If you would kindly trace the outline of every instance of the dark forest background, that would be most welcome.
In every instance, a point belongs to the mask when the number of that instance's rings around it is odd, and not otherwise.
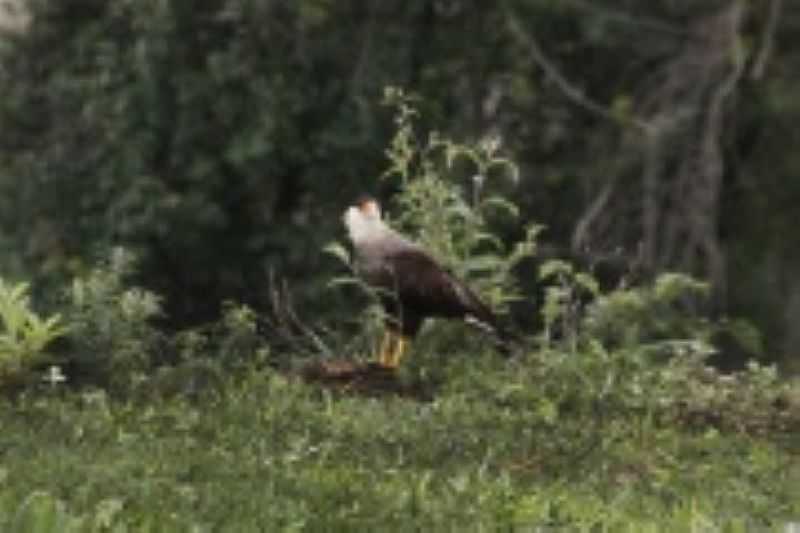
[[[0,263],[2,276],[33,281],[40,302],[55,300],[64,281],[89,270],[110,246],[123,245],[138,254],[140,281],[164,296],[169,326],[180,327],[215,319],[226,299],[268,309],[270,276],[287,280],[306,321],[342,313],[354,304],[325,285],[342,267],[321,251],[328,242],[344,238],[340,214],[356,195],[369,191],[390,205],[397,184],[377,179],[387,166],[384,152],[394,130],[391,110],[380,105],[386,85],[418,94],[423,126],[467,142],[492,136],[501,140],[503,153],[520,163],[520,181],[496,183],[522,207],[522,219],[547,225],[541,239],[543,257],[571,257],[612,285],[622,278],[645,279],[665,270],[685,271],[710,282],[714,291],[707,313],[750,320],[762,333],[764,352],[722,351],[729,361],[752,354],[796,368],[800,351],[800,144],[800,3],[777,0],[509,0],[494,2],[467,0],[302,0],[27,0],[4,18],[0,52]],[[523,228],[510,227],[506,237],[516,239]]]

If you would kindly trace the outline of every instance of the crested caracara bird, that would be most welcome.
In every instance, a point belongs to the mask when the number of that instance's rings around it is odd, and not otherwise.
[[[367,283],[378,290],[379,297],[386,314],[386,331],[380,347],[379,364],[393,369],[398,366],[406,344],[417,334],[426,318],[438,317],[463,319],[471,321],[491,331],[502,341],[503,334],[493,313],[469,287],[449,273],[424,249],[392,229],[382,220],[380,208],[375,199],[364,197],[346,211],[343,219],[354,247],[356,272]]]

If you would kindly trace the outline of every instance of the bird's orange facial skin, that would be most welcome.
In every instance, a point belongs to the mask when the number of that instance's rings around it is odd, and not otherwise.
[[[364,199],[358,203],[358,208],[364,216],[368,216],[372,218],[380,218],[380,210],[377,203],[374,199]]]

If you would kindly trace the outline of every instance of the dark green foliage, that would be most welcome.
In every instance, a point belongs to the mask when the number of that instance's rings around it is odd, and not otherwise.
[[[92,270],[88,276],[75,279],[68,290],[65,317],[69,332],[68,338],[70,342],[63,357],[70,370],[70,378],[114,389],[123,390],[142,379],[164,355],[158,352],[163,347],[162,334],[154,327],[154,321],[161,316],[161,298],[151,292],[129,284],[133,259],[124,249],[115,249],[108,261]]]
[[[316,79],[335,66],[323,49],[306,49],[302,37],[285,29],[308,24],[330,24],[327,6],[308,12],[299,6],[233,1],[198,6],[192,1],[116,3],[77,0],[66,3],[34,2],[30,29],[6,51],[3,91],[3,122],[19,126],[3,129],[2,195],[15,215],[5,228],[26,227],[26,232],[8,231],[8,242],[24,252],[25,264],[44,263],[35,274],[72,274],[84,271],[96,249],[112,243],[124,244],[140,257],[142,280],[166,296],[167,318],[179,325],[216,316],[223,298],[264,305],[266,275],[269,269],[291,270],[296,278],[312,275],[321,238],[312,231],[322,215],[344,203],[339,193],[321,214],[317,197],[348,186],[348,176],[362,174],[364,168],[327,170],[331,156],[347,159],[346,137],[315,129],[314,123],[336,122],[339,105],[348,105],[346,93],[336,83],[318,90]]]
[[[588,337],[616,347],[640,346],[650,342],[656,351],[660,342],[668,343],[681,339],[694,339],[699,342],[710,343],[712,326],[692,309],[691,303],[707,295],[709,286],[685,275],[672,273],[666,273],[659,276],[651,286],[619,289],[603,295],[593,293],[597,298],[588,308],[586,316],[583,320],[584,334]]]
[[[373,181],[384,167],[382,150],[392,135],[386,115],[378,106],[384,85],[401,85],[420,95],[425,117],[448,137],[464,140],[498,137],[519,164],[519,183],[498,186],[516,198],[521,219],[547,223],[547,253],[562,256],[607,183],[617,180],[628,195],[609,209],[624,215],[607,230],[621,238],[611,246],[574,250],[592,262],[614,256],[623,271],[636,262],[642,189],[637,183],[642,163],[635,147],[641,132],[631,128],[674,60],[685,48],[690,30],[702,17],[726,7],[727,2],[592,2],[512,1],[484,4],[477,2],[262,2],[235,0],[198,4],[189,0],[128,2],[27,0],[30,15],[24,32],[4,32],[0,50],[0,258],[5,274],[33,280],[40,294],[92,269],[99,252],[119,243],[140,257],[140,283],[164,296],[165,321],[178,327],[219,317],[224,300],[239,301],[261,312],[268,304],[267,276],[272,271],[292,282],[302,313],[340,315],[342,299],[317,297],[334,267],[319,251],[322,244],[342,235],[337,219],[346,203],[362,190],[393,196],[397,183]],[[790,45],[797,22],[796,6],[784,3],[764,75],[747,73],[736,86],[736,105],[719,143],[725,157],[717,218],[711,228],[725,249],[728,278],[726,285],[730,315],[744,315],[768,331],[766,357],[793,350],[792,320],[796,289],[792,231],[796,162],[780,140],[791,139],[796,113],[792,67],[798,60]],[[738,38],[747,68],[754,67],[768,21],[767,4],[748,4]],[[549,61],[578,92],[573,96],[533,59],[530,46],[512,27],[534,34]],[[680,167],[688,137],[677,134],[665,151],[665,167]],[[509,224],[500,231],[505,240],[520,240],[520,226]],[[582,97],[607,109],[605,115],[580,102]],[[685,203],[680,198],[669,201],[674,210]],[[702,268],[685,268],[705,279]]]
[[[156,326],[162,315],[161,298],[150,291],[130,284],[134,269],[134,260],[130,253],[117,247],[108,259],[93,270],[88,276],[75,279],[67,292],[64,308],[65,342],[60,351],[58,360],[65,368],[68,383],[80,385],[98,386],[113,394],[147,393],[190,394],[202,393],[205,386],[214,387],[224,373],[245,371],[258,364],[277,363],[269,358],[269,349],[258,329],[258,318],[252,310],[244,305],[227,304],[219,321],[169,334]]]

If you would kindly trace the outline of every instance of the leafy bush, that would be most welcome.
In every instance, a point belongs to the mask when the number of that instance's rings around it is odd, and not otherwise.
[[[600,294],[598,282],[591,275],[584,272],[577,271],[574,266],[565,261],[554,259],[546,262],[539,268],[539,281],[547,283],[543,305],[540,311],[544,328],[540,336],[543,348],[553,348],[555,340],[560,337],[563,341],[561,348],[573,354],[578,350],[582,330],[580,323],[584,314],[584,303],[587,298],[595,299]]]
[[[518,170],[513,161],[501,155],[501,141],[497,138],[486,138],[476,143],[458,142],[431,131],[426,140],[417,140],[415,99],[398,88],[387,88],[383,102],[396,110],[395,121],[397,128],[387,153],[390,164],[381,179],[399,181],[398,193],[392,198],[392,205],[397,207],[397,216],[389,220],[414,237],[459,277],[472,284],[494,309],[505,310],[509,303],[522,298],[514,270],[522,260],[532,257],[536,250],[536,238],[544,227],[531,223],[524,230],[523,238],[508,248],[491,222],[517,223],[520,211],[517,205],[503,193],[500,180],[506,179],[515,185],[519,180]]]
[[[656,277],[652,284],[639,287],[619,288],[606,294],[596,294],[597,298],[588,308],[582,325],[585,329],[585,334],[613,346],[641,346],[647,344],[651,349],[670,352],[669,346],[677,341],[688,340],[709,343],[714,329],[710,322],[692,310],[691,305],[681,305],[707,296],[709,288],[707,284],[680,273],[663,273]]]
[[[124,388],[145,378],[145,374],[156,361],[159,347],[163,345],[163,337],[152,321],[161,316],[161,299],[153,292],[127,284],[126,279],[131,273],[134,261],[130,253],[121,248],[113,249],[105,264],[92,270],[88,276],[74,279],[68,292],[64,318],[70,333],[69,362],[82,378],[101,385]]]
[[[120,247],[110,251],[108,259],[85,276],[75,278],[65,293],[59,314],[43,320],[29,308],[28,284],[12,286],[0,281],[0,382],[20,382],[27,372],[49,361],[59,362],[44,379],[55,383],[66,380],[75,384],[99,386],[113,392],[131,392],[139,385],[152,392],[163,385],[166,392],[188,393],[202,388],[201,383],[217,383],[223,371],[246,370],[257,364],[268,362],[269,350],[258,327],[258,317],[249,306],[231,303],[225,305],[220,321],[171,333],[160,328],[157,323],[163,316],[160,296],[130,283],[135,264],[133,255]],[[59,358],[46,354],[43,349],[53,340],[60,337],[65,339],[55,350]]]
[[[222,317],[217,321],[201,327],[187,329],[177,332],[171,340],[179,362],[200,358],[207,358],[215,360],[227,368],[248,367],[257,361],[265,362],[269,355],[269,350],[258,330],[258,317],[254,311],[246,305],[227,302],[223,307]]]
[[[241,376],[273,362],[269,348],[258,329],[258,317],[252,309],[245,305],[229,302],[225,305],[221,319],[206,325],[178,331],[167,340],[173,359],[155,370],[154,377],[145,389],[148,394],[194,398],[221,389],[227,375]]]
[[[0,277],[0,386],[13,382],[25,380],[27,374],[37,366],[46,361],[50,355],[46,354],[45,349],[51,342],[67,332],[60,315],[56,314],[47,318],[42,318],[31,309],[28,293],[29,286],[25,283],[10,284]]]
[[[711,321],[693,309],[709,291],[707,284],[680,273],[662,273],[651,283],[636,287],[621,287],[603,294],[594,278],[561,261],[551,261],[542,265],[541,278],[557,280],[546,291],[542,350],[533,354],[542,382],[549,383],[543,395],[544,411],[553,415],[565,407],[602,417],[631,416],[649,424],[655,422],[691,428],[710,426],[744,432],[787,432],[799,422],[794,412],[799,404],[796,384],[780,378],[775,368],[752,360],[742,372],[722,373],[709,364],[709,357],[717,352],[713,342],[715,333],[740,328],[739,335],[752,346],[759,346],[757,332],[736,321]],[[554,339],[554,328],[561,335]]]
[[[509,304],[523,298],[514,269],[524,260],[535,255],[537,236],[543,227],[531,223],[525,228],[521,239],[509,246],[500,237],[492,222],[517,222],[519,208],[501,193],[502,187],[493,188],[494,183],[505,178],[514,183],[519,180],[517,169],[513,162],[501,155],[499,140],[492,138],[475,143],[457,142],[432,131],[424,141],[417,130],[418,113],[415,98],[396,88],[386,88],[383,102],[395,110],[396,131],[387,151],[389,166],[380,179],[396,181],[397,189],[384,215],[390,224],[411,236],[434,255],[444,266],[470,285],[492,309],[501,314],[508,311]],[[367,309],[358,319],[373,338],[381,328],[383,316],[377,305]],[[452,326],[442,326],[437,335],[427,337],[438,345],[452,347],[460,334]],[[344,246],[334,243],[326,249],[353,269],[352,259]],[[371,289],[352,277],[335,278],[333,285],[356,284],[369,293]]]

